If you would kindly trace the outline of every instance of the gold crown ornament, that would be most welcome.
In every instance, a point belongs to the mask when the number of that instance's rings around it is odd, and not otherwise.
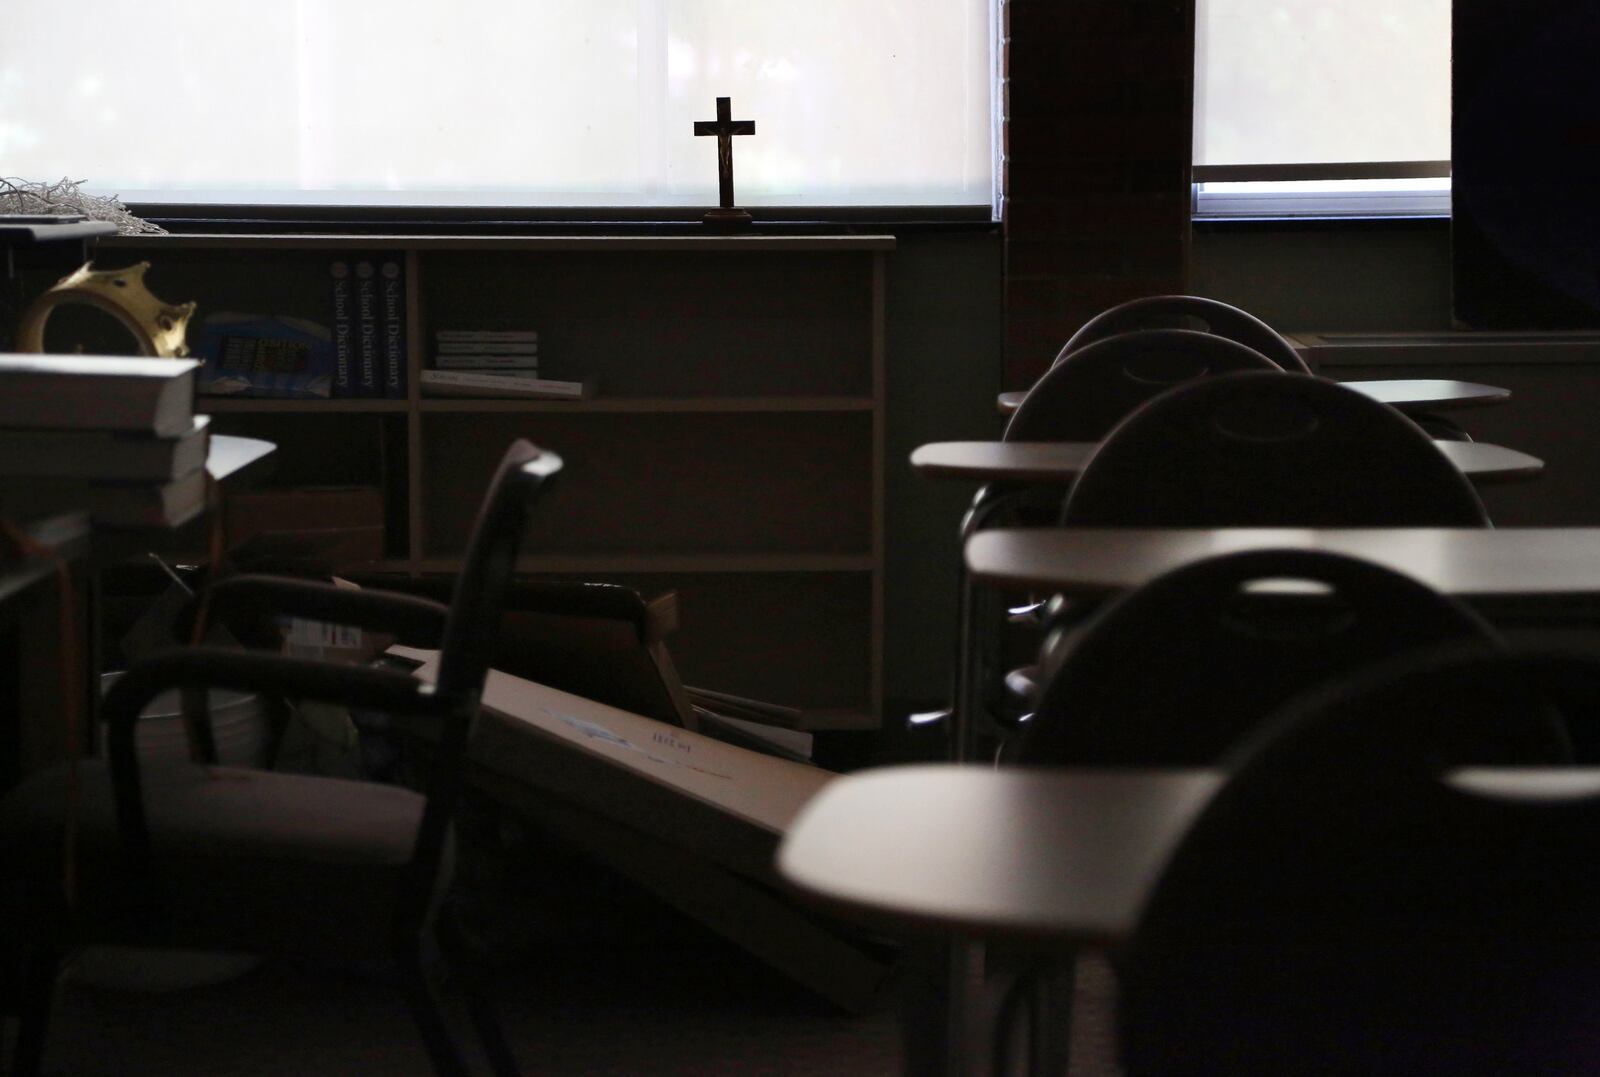
[[[150,293],[143,280],[150,263],[145,261],[117,270],[95,270],[90,261],[62,279],[36,299],[22,315],[17,329],[16,350],[22,353],[44,353],[44,327],[56,307],[66,304],[86,304],[109,314],[132,335],[142,356],[181,358],[190,354],[186,340],[187,323],[197,307],[195,302],[179,305],[167,304]]]

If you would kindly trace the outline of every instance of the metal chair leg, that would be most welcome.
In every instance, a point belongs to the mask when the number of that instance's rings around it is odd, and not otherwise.
[[[498,1077],[520,1077],[520,1072],[491,999],[483,988],[481,971],[472,960],[467,946],[452,915],[447,909],[439,918],[436,929],[440,949],[448,968],[453,971],[461,988],[468,1012],[494,1074]]]
[[[58,972],[63,954],[58,948],[48,946],[34,949],[29,953],[21,986],[22,992],[19,1007],[19,1028],[14,1048],[11,1072],[17,1077],[35,1077],[40,1071],[50,1018],[55,999]]]
[[[419,952],[414,948],[396,955],[400,985],[437,1077],[468,1077],[468,1069],[447,1026],[440,1008],[437,994],[424,969]]]

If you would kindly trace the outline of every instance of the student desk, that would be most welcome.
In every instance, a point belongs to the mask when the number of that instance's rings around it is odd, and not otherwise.
[[[877,769],[836,778],[803,807],[779,847],[778,869],[784,881],[806,899],[832,912],[899,937],[933,936],[1025,945],[1065,965],[1076,949],[1105,947],[1129,939],[1166,862],[1191,824],[1225,780],[1217,770],[1119,770],[1004,768],[952,765],[917,765]],[[1600,793],[1600,768],[1474,768],[1455,771],[1448,780],[1461,787],[1529,797]],[[958,990],[948,1013],[957,1047],[953,1071],[972,1041],[971,1010]],[[1031,1042],[1035,1066],[1052,1057],[1050,1039],[1064,1035],[1057,1026]]]
[[[1093,455],[1098,442],[1030,442],[962,441],[930,443],[913,450],[910,461],[917,471],[932,478],[1056,486],[1069,486]],[[971,757],[972,719],[980,706],[981,678],[978,651],[982,644],[979,625],[989,617],[983,597],[972,593],[973,577],[961,572],[958,601],[958,648],[955,690],[952,756],[958,762]],[[1543,462],[1536,457],[1501,446],[1477,442],[1437,440],[1433,443],[1471,480],[1479,484],[1532,478],[1543,470]],[[1008,587],[1011,581],[992,576],[978,581]],[[1051,583],[1022,586],[1064,589]],[[973,542],[986,532],[978,531]]]
[[[1408,413],[1428,412],[1500,403],[1510,399],[1510,390],[1494,386],[1446,379],[1381,379],[1348,381],[1340,383],[1374,399]],[[1018,408],[1026,395],[1026,390],[1001,392],[996,400],[1002,414],[1010,414]]]
[[[912,466],[927,477],[1041,485],[1070,485],[1099,446],[1098,442],[1043,442],[955,441],[923,444],[911,453]],[[1543,471],[1543,461],[1531,455],[1490,443],[1435,439],[1434,445],[1475,484],[1533,477]]]
[[[1600,594],[1600,527],[1540,528],[1222,528],[1108,528],[996,529],[974,534],[963,551],[966,568],[975,583],[1004,588],[1049,590],[1080,594],[1108,594],[1139,586],[1156,575],[1199,558],[1248,549],[1283,547],[1325,550],[1368,560],[1416,578],[1424,584],[1486,608],[1540,610],[1553,614],[1594,609]]]

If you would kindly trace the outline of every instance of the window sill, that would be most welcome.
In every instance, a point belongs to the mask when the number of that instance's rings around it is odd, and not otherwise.
[[[597,219],[594,209],[501,211],[332,207],[191,206],[132,204],[129,211],[176,234],[255,234],[554,235],[684,235],[721,234],[700,221],[698,213],[686,217],[684,209],[630,209]],[[923,231],[985,231],[999,229],[989,206],[921,206],[917,207],[853,207],[795,210],[762,207],[752,208],[755,219],[748,233],[766,235],[859,234]]]

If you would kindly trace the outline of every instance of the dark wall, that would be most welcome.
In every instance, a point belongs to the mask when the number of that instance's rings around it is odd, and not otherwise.
[[[887,280],[887,416],[885,482],[886,575],[885,586],[885,696],[890,704],[933,704],[948,697],[955,642],[955,601],[959,521],[976,487],[966,483],[936,482],[913,473],[908,456],[920,444],[933,441],[997,438],[1003,425],[994,403],[1001,377],[1002,246],[997,230],[984,231],[903,233],[889,261]]]
[[[1341,221],[1303,224],[1246,223],[1196,226],[1192,242],[1191,280],[1193,292],[1240,306],[1282,331],[1442,330],[1451,327],[1449,229],[1445,220],[1412,220],[1392,222]]]

